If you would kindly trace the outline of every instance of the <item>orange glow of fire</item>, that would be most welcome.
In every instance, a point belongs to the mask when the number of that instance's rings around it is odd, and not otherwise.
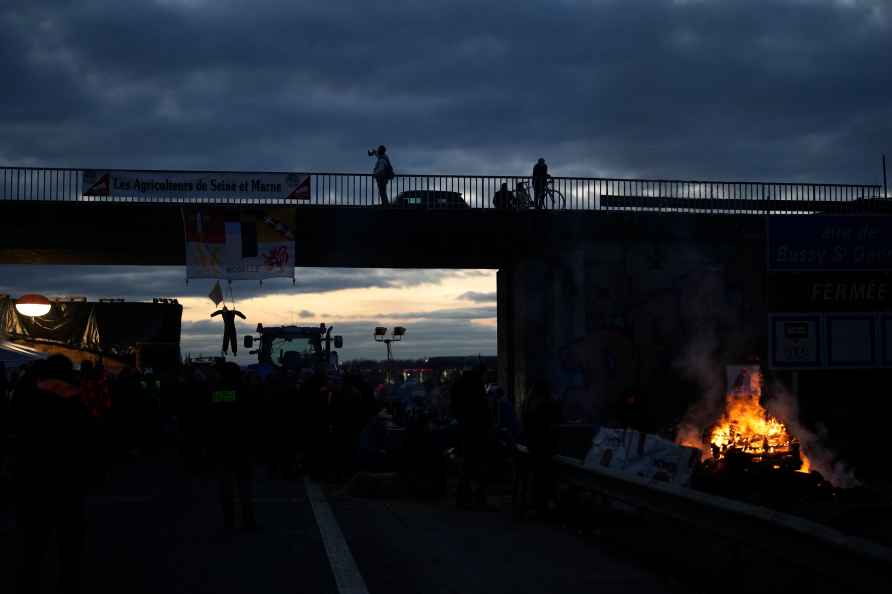
[[[796,440],[788,431],[783,423],[769,414],[760,403],[762,392],[762,377],[759,372],[749,374],[748,383],[730,390],[726,397],[725,406],[722,416],[709,432],[706,456],[716,456],[721,459],[730,448],[748,454],[759,455],[791,452]],[[800,452],[802,464],[799,472],[809,472],[810,462],[804,454]]]

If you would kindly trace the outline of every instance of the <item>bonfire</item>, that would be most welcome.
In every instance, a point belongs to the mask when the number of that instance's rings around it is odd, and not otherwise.
[[[810,465],[808,459],[799,449],[799,443],[782,422],[769,414],[761,404],[762,388],[762,374],[756,370],[743,372],[740,381],[727,392],[724,409],[719,419],[705,433],[705,443],[694,436],[684,436],[681,440],[682,445],[697,447],[703,451],[704,458],[711,459],[716,462],[731,454],[744,454],[756,461],[766,458],[772,458],[797,454],[802,462],[799,472],[808,472]]]

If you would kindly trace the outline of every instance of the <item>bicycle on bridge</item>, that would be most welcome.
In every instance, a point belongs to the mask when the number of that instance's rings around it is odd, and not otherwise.
[[[566,200],[563,194],[558,190],[554,188],[554,179],[549,176],[543,193],[538,199],[530,192],[530,183],[525,181],[517,183],[514,194],[514,208],[519,210],[522,209],[542,209],[546,208],[545,198],[550,199],[550,209],[566,209]]]

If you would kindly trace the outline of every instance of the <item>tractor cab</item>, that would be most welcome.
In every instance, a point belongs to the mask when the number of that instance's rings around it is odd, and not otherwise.
[[[332,342],[335,349],[343,347],[343,340],[341,336],[330,336],[334,327],[326,327],[324,323],[319,326],[287,326],[265,327],[259,323],[257,327],[258,338],[250,335],[244,337],[245,348],[253,349],[255,341],[259,343],[257,350],[250,350],[251,354],[257,354],[259,363],[271,364],[282,369],[299,371],[305,369],[336,369],[338,365],[338,355],[332,348]]]

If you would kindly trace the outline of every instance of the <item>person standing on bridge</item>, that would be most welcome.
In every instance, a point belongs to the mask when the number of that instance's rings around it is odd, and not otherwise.
[[[544,207],[544,202],[548,180],[551,177],[548,173],[548,168],[544,158],[539,158],[536,164],[533,168],[532,175],[535,203],[535,208],[540,208]]]
[[[369,150],[369,156],[377,155],[377,160],[373,172],[375,178],[377,183],[381,205],[384,206],[389,204],[387,193],[387,185],[395,176],[394,171],[388,156],[386,154],[386,147],[381,145],[375,150]]]
[[[515,201],[514,193],[508,189],[507,183],[502,183],[499,189],[494,196],[492,201],[493,205],[496,209],[505,210],[514,207]]]

